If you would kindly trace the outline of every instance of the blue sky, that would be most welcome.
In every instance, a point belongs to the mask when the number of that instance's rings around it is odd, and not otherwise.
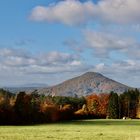
[[[35,83],[43,83],[53,85],[88,71],[93,71],[101,73],[108,77],[128,85],[136,87],[139,87],[140,80],[140,44],[139,40],[140,34],[140,17],[139,12],[140,0],[105,0],[95,1],[63,0],[64,1],[56,0],[12,0],[6,0],[4,1],[0,1],[0,72],[0,86],[12,86]]]

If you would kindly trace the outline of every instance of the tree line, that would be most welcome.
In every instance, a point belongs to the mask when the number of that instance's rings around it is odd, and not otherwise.
[[[130,118],[140,118],[140,91],[136,89],[127,91],[122,94],[119,94],[112,92],[109,94],[93,94],[89,96],[83,97],[77,98],[79,97],[74,97],[54,96],[50,96],[40,95],[35,91],[30,94],[26,94],[25,92],[20,92],[20,93],[16,95],[2,89],[0,89],[0,124],[13,124],[11,125],[26,124],[47,123],[59,121],[70,120],[75,119],[100,118],[117,119],[125,117],[123,116]]]

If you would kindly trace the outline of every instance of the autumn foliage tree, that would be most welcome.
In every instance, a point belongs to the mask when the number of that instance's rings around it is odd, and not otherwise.
[[[39,121],[40,113],[39,111],[40,107],[40,101],[41,103],[40,96],[37,94],[27,94],[24,92],[20,92],[17,96],[17,97],[14,108],[15,108],[15,111],[17,115],[18,119],[19,122],[28,123],[34,123]]]
[[[140,120],[140,95],[139,95],[137,104],[136,113],[136,118],[139,118]]]
[[[92,118],[106,118],[106,117],[115,119],[117,118],[121,118],[124,116],[130,118],[140,118],[140,91],[136,89],[134,90],[129,90],[121,94],[119,94],[112,92],[109,94],[102,94],[104,93],[97,94],[93,94],[86,97],[74,97],[54,96],[50,96],[40,95],[35,91],[29,94],[27,94],[24,92],[20,92],[19,94],[15,95],[9,92],[2,89],[0,89],[0,124],[33,124],[38,123],[55,122],[61,120],[66,120]]]
[[[40,105],[40,112],[41,114],[40,118],[42,122],[55,122],[59,120],[60,120],[60,112],[58,106],[44,103]]]
[[[91,95],[86,98],[87,104],[87,106],[89,114],[92,114],[93,116],[97,116],[98,114],[99,102],[98,95],[94,94],[92,95]]]
[[[106,118],[107,114],[107,109],[109,101],[109,94],[100,94],[98,95],[99,97],[99,108],[98,113],[99,111],[100,118]]]
[[[86,100],[87,104],[88,113],[94,117],[101,118],[106,118],[107,113],[107,109],[109,98],[109,94],[97,94],[99,95],[95,94],[91,94],[93,95],[87,96]]]
[[[15,113],[13,108],[13,104],[15,100],[15,96],[11,93],[8,91],[6,91],[2,89],[0,89],[0,124],[13,124],[13,123],[16,119]]]

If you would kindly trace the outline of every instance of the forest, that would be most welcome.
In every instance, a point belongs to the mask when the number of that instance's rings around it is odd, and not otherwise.
[[[10,93],[9,91],[5,91],[4,89],[0,89],[0,124],[3,125],[19,125],[47,123],[51,123],[53,122],[70,120],[79,119],[96,119],[100,118],[113,119],[120,119],[124,117],[133,119],[136,118],[140,118],[140,93],[139,89],[129,90],[121,94],[113,93],[115,92],[96,94],[94,93],[89,96],[83,97],[74,97],[54,96],[50,96],[40,95],[35,91],[30,94],[26,94],[25,92],[20,92],[17,94]]]

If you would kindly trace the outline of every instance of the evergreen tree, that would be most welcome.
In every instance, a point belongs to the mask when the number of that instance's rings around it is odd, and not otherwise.
[[[14,106],[15,112],[19,120],[16,121],[22,120],[23,122],[24,120],[25,116],[24,118],[25,114],[23,113],[24,107],[24,98],[26,94],[25,92],[19,92],[19,94],[17,96],[16,101]]]
[[[118,119],[119,117],[119,107],[118,94],[113,92],[111,92],[110,95],[108,107],[108,118],[113,119]]]

